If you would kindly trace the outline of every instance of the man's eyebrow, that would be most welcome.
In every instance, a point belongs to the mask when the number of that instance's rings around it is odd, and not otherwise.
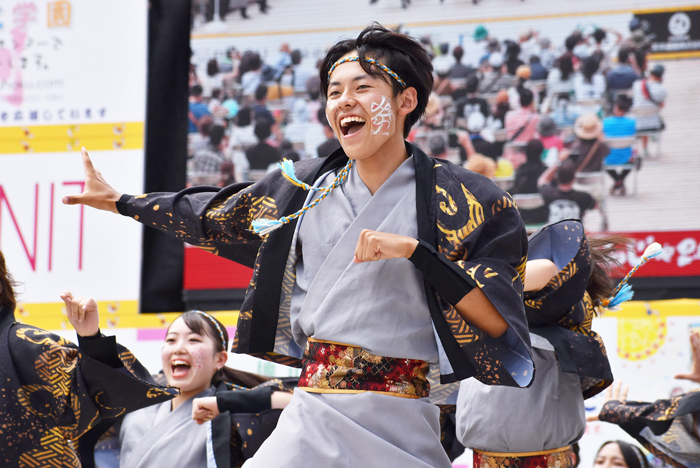
[[[350,81],[353,82],[359,81],[366,78],[370,78],[368,74],[363,74],[355,77]],[[333,86],[337,86],[341,84],[339,81],[334,81],[329,84],[329,87]]]

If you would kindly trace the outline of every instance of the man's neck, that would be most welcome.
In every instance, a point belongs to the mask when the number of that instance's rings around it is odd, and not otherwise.
[[[565,184],[560,184],[562,183],[558,184],[558,189],[562,192],[569,192],[573,190],[573,183]]]
[[[388,141],[371,157],[357,161],[357,168],[358,174],[367,187],[373,195],[393,173],[409,156],[402,138],[394,138]]]

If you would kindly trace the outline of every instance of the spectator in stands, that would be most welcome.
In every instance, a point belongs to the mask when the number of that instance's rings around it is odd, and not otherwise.
[[[617,30],[597,28],[590,37],[593,39],[593,44],[589,46],[589,56],[597,56],[600,60],[600,69],[603,71],[607,71],[610,67],[610,58],[615,48],[617,48],[622,41],[622,36]],[[611,35],[617,36],[615,40],[610,40]]]
[[[502,90],[497,93],[495,108],[493,113],[494,123],[498,128],[505,128],[505,117],[510,110],[509,98],[508,94],[506,90]]]
[[[527,194],[535,194],[539,193],[538,184],[539,177],[548,169],[542,161],[543,146],[540,140],[530,140],[527,145],[525,150],[527,160],[517,169],[513,186],[509,191],[510,195]],[[548,209],[546,205],[529,209],[519,208],[520,214],[525,224],[537,224],[546,223],[548,218]]]
[[[510,195],[521,194],[527,194],[538,193],[538,180],[548,167],[542,161],[544,146],[540,140],[534,139],[528,142],[525,149],[526,161],[517,169],[513,186],[509,191]],[[541,221],[529,221],[532,222],[543,222]]]
[[[197,176],[216,176],[220,174],[222,163],[227,159],[223,153],[225,129],[219,125],[215,125],[211,130],[209,134],[209,140],[206,146],[195,153],[193,161],[194,165],[194,170]]]
[[[453,50],[452,54],[454,58],[455,62],[450,68],[448,77],[451,79],[464,79],[475,73],[475,69],[467,65],[462,64],[462,60],[464,53],[464,49],[460,46],[456,46]]]
[[[241,72],[241,84],[243,96],[255,96],[255,91],[262,82],[262,78],[263,62],[259,54],[252,52],[246,52],[241,59],[240,74]]]
[[[606,89],[606,82],[605,78],[599,71],[599,55],[592,55],[585,58],[582,63],[580,71],[575,74],[573,83],[576,100],[578,104],[578,110],[580,114],[587,113],[597,113],[601,111],[601,106],[600,102],[596,102],[586,105],[581,104],[584,101],[600,101],[604,98]]]
[[[251,107],[243,107],[238,112],[234,120],[234,125],[232,129],[229,141],[230,141],[232,148],[246,148],[257,143],[257,139],[254,134],[253,117],[252,118],[253,113]]]
[[[489,157],[495,161],[499,158],[502,152],[502,148],[498,144],[492,143],[484,139],[480,132],[484,129],[486,120],[481,112],[472,112],[467,118],[467,128],[471,142],[476,152],[476,153]]]
[[[246,152],[246,156],[251,170],[267,170],[269,166],[281,161],[281,155],[278,149],[272,146],[266,141],[272,134],[272,128],[275,123],[264,119],[255,123],[255,134],[259,142],[258,144],[249,148]]]
[[[467,80],[465,89],[466,97],[460,99],[455,102],[456,116],[458,118],[463,118],[467,119],[471,114],[477,112],[481,114],[485,119],[489,117],[491,113],[489,104],[486,100],[479,96],[478,87],[479,89],[479,79],[476,74],[472,74]]]
[[[516,143],[520,142],[525,143],[534,138],[537,132],[537,126],[539,122],[539,116],[535,109],[532,91],[525,88],[518,89],[520,105],[520,109],[509,111],[505,117],[505,128],[507,135],[508,142],[512,143]],[[516,170],[525,160],[524,154],[514,150],[510,147],[506,146],[503,156],[511,162]]]
[[[526,27],[519,33],[518,43],[520,50],[519,59],[524,63],[529,63],[531,57],[536,54],[539,48],[538,43],[538,32]]]
[[[494,178],[497,168],[497,163],[492,159],[478,153],[473,146],[472,141],[468,133],[462,131],[458,131],[456,136],[459,143],[464,149],[467,155],[467,161],[462,165],[467,169],[482,175],[490,179]]]
[[[631,89],[634,82],[641,77],[641,72],[636,64],[636,60],[633,54],[631,54],[629,49],[621,48],[618,52],[618,64],[610,70],[607,75],[607,85],[608,91],[626,90]]]
[[[221,76],[219,73],[219,68],[217,60],[214,57],[207,62],[207,69],[206,74],[202,77],[200,77],[200,83],[202,87],[203,92],[203,96],[208,97],[212,96],[212,91],[216,88],[221,88],[223,84]]]
[[[188,154],[192,156],[197,152],[205,148],[209,142],[210,132],[214,125],[214,122],[211,115],[204,115],[199,120],[199,131],[188,135]]]
[[[564,144],[559,134],[556,122],[550,117],[544,116],[541,117],[537,127],[537,132],[540,136],[540,140],[543,146],[542,159],[549,166],[558,163],[559,156],[564,148]]]
[[[582,42],[583,38],[580,31],[575,31],[565,39],[565,46],[566,50],[564,54],[557,59],[557,62],[561,62],[562,59],[567,57],[572,59],[572,65],[573,69],[577,69],[579,60],[574,51]]]
[[[546,37],[539,40],[540,49],[539,54],[540,62],[545,69],[549,70],[553,67],[556,60],[556,57],[554,53],[551,49],[552,48],[550,39],[546,38]]]
[[[279,151],[281,155],[281,159],[287,159],[297,163],[300,159],[299,153],[295,149],[293,144],[291,141],[284,139],[279,147]]]
[[[627,114],[632,105],[632,99],[628,96],[623,94],[617,96],[613,109],[613,115],[605,118],[603,121],[603,132],[606,138],[615,138],[634,137],[636,133],[636,124],[634,119],[627,117]],[[609,154],[605,160],[606,166],[628,165],[632,160],[633,156],[633,148],[630,146],[623,148],[611,148]],[[626,195],[626,189],[624,185],[624,180],[631,171],[627,168],[620,169],[616,168],[608,168],[607,172],[614,179],[614,184],[610,191],[611,195],[617,194]]]
[[[478,25],[473,34],[474,45],[470,49],[471,52],[468,57],[467,64],[473,66],[480,65],[483,58],[488,56],[490,52],[488,49],[489,41],[490,40],[488,30],[482,25]]]
[[[556,67],[551,69],[547,78],[547,91],[548,95],[567,94],[574,90],[573,78],[574,74],[574,67],[573,56],[566,54],[559,58],[559,59]]]
[[[317,153],[319,158],[325,158],[341,147],[341,146],[332,129],[326,117],[325,108],[319,109],[317,114],[318,120],[323,126],[323,130],[327,140],[317,147]]]
[[[540,103],[538,90],[532,88],[530,80],[531,74],[531,68],[527,65],[522,65],[517,68],[515,75],[517,80],[515,86],[508,89],[509,99],[510,105],[512,109],[516,109],[520,107],[519,98],[519,89],[529,89],[533,94],[533,101],[536,105],[539,101]]]
[[[295,93],[302,94],[307,93],[307,84],[313,73],[307,68],[302,65],[302,55],[301,50],[295,49],[290,53],[291,62],[291,66],[290,70],[291,74],[291,84]]]
[[[257,88],[254,95],[255,99],[255,103],[253,107],[253,111],[254,119],[256,123],[262,120],[267,120],[272,122],[276,121],[273,115],[267,107],[266,103],[268,91],[268,87],[264,84],[260,84]]]
[[[657,64],[652,69],[648,77],[634,82],[633,87],[633,105],[635,109],[657,111],[649,115],[637,116],[636,121],[636,131],[652,131],[663,130],[664,126],[659,111],[663,108],[667,94],[665,89],[662,84],[665,69],[663,65]],[[645,157],[648,152],[648,136],[641,136]]]
[[[449,54],[449,43],[444,42],[440,44],[438,48],[438,54],[432,60],[433,68],[435,72],[439,75],[448,76],[451,68],[455,64],[454,57]]]
[[[574,131],[575,139],[568,150],[563,151],[560,159],[565,161],[568,160],[574,164],[578,172],[598,172],[602,170],[603,162],[610,151],[607,145],[603,142],[602,123],[598,116],[593,114],[583,114],[577,118],[574,127]]]
[[[531,80],[535,81],[546,80],[548,75],[548,70],[542,65],[540,57],[537,55],[532,55],[529,60],[531,72]]]
[[[202,90],[202,86],[197,84],[190,88],[189,106],[188,117],[189,118],[188,125],[188,133],[192,134],[198,132],[199,120],[202,116],[211,114],[206,104],[203,103]]]
[[[485,72],[481,82],[480,93],[487,94],[495,93],[501,90],[510,88],[516,84],[517,80],[515,76],[507,73],[507,67],[503,61],[503,56],[500,52],[495,52],[490,54],[488,61],[489,68],[486,68],[487,71]]]
[[[441,159],[447,159],[447,145],[445,139],[442,135],[434,135],[429,138],[428,143],[429,153],[431,157]]]
[[[521,60],[520,60],[519,56],[521,52],[521,48],[519,44],[512,41],[506,41],[506,51],[504,55],[504,63],[506,67],[506,72],[510,75],[515,75],[518,68],[525,63]]]
[[[541,194],[549,211],[548,219],[548,223],[552,223],[561,221],[565,219],[577,219],[582,220],[584,215],[587,211],[596,207],[596,203],[592,196],[586,192],[574,190],[573,187],[576,169],[573,163],[569,161],[565,161],[559,166],[553,166],[546,170],[540,177],[538,185]],[[556,181],[553,180],[556,173]]]

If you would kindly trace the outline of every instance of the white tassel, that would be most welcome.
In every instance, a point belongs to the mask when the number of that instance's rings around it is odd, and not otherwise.
[[[662,247],[659,243],[655,242],[654,242],[647,247],[644,252],[643,257],[649,259],[653,258],[659,255],[663,252],[663,248]]]

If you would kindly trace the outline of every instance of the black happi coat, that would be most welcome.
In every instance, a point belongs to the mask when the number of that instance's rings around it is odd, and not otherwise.
[[[510,196],[484,177],[447,162],[431,159],[415,146],[406,144],[415,161],[419,245],[410,260],[422,271],[431,317],[445,357],[440,360],[442,383],[474,377],[487,384],[517,386],[529,386],[534,373],[522,295],[522,284],[527,256],[527,238],[521,218]],[[258,218],[278,218],[295,212],[303,206],[307,193],[286,180],[280,171],[275,171],[256,184],[237,184],[221,189],[214,187],[193,187],[177,193],[155,193],[136,196],[124,195],[117,204],[118,212],[214,253],[255,269],[242,307],[232,350],[289,365],[300,365],[301,355],[293,347],[288,307],[295,278],[294,263],[288,261],[296,220],[264,237],[252,233],[251,222]],[[474,287],[479,287],[511,326],[500,338],[492,338],[462,319],[453,306]],[[339,170],[349,160],[341,148],[326,159],[305,160],[295,164],[296,177],[310,184],[328,171]]]
[[[116,343],[114,337],[101,337],[82,339],[80,347],[54,334],[32,326],[15,322],[13,311],[0,307],[0,441],[0,465],[4,468],[33,467],[68,467],[77,468],[82,466],[75,452],[80,443],[80,437],[103,422],[127,412],[171,399],[179,393],[176,389],[156,385],[146,370],[127,349]]]

